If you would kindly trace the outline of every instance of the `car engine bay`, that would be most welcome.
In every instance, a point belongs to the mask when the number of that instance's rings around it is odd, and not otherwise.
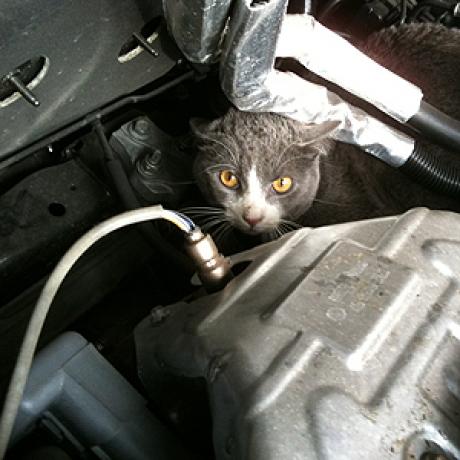
[[[38,459],[364,459],[451,460],[460,458],[460,316],[458,283],[460,279],[460,217],[456,213],[416,208],[402,215],[293,231],[272,242],[246,233],[200,247],[202,234],[185,248],[183,233],[193,234],[194,226],[179,211],[206,203],[193,181],[194,150],[189,125],[191,117],[215,118],[232,106],[221,87],[218,66],[213,62],[191,63],[170,34],[161,1],[146,0],[94,1],[5,0],[0,18],[0,237],[0,315],[1,393],[5,396],[30,317],[49,276],[69,248],[88,231],[112,216],[145,207],[171,221],[177,226],[144,218],[99,240],[78,258],[59,288],[45,321],[5,459]],[[454,29],[460,26],[460,3],[448,0],[336,0],[305,2],[291,0],[287,8],[290,13],[304,13],[307,4],[312,16],[356,47],[375,31],[405,23],[438,23]]]

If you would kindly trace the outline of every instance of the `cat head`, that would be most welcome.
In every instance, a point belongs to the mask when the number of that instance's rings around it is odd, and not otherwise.
[[[317,192],[320,178],[319,157],[326,153],[331,144],[325,137],[338,126],[335,122],[318,125],[306,125],[275,114],[268,113],[258,114],[238,111],[231,108],[223,117],[211,122],[191,120],[191,127],[196,139],[197,155],[194,165],[194,176],[205,198],[211,203],[223,209],[227,220],[235,227],[247,233],[254,234],[271,232],[285,220],[294,221],[304,214],[312,204]]]

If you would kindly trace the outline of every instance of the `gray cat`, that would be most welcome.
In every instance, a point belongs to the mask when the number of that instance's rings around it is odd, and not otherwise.
[[[316,226],[396,214],[419,205],[437,209],[459,210],[457,201],[431,192],[412,182],[400,172],[371,157],[354,147],[329,140],[328,136],[335,127],[334,122],[316,126],[302,124],[275,114],[262,114],[246,113],[231,109],[222,118],[205,123],[192,120],[192,130],[197,140],[198,151],[194,167],[195,178],[206,199],[217,208],[208,208],[208,226],[212,227],[224,221],[249,234],[269,233],[273,235],[280,234],[300,224],[308,226]],[[455,118],[460,118],[460,31],[432,25],[411,25],[385,30],[374,35],[363,50],[376,60],[422,88],[426,100]],[[450,154],[427,144],[426,148],[441,155]]]

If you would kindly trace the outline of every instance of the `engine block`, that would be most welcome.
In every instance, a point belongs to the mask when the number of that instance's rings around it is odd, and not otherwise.
[[[219,293],[155,310],[136,329],[136,342],[141,378],[152,394],[158,385],[169,374],[206,378],[212,413],[214,445],[217,458],[276,460],[317,459],[393,459],[460,458],[460,238],[460,216],[446,212],[417,209],[400,216],[293,232],[278,240],[232,257],[233,265],[250,264]]]

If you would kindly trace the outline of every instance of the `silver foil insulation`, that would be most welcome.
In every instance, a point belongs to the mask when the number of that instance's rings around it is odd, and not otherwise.
[[[287,0],[256,1],[252,0],[218,1],[178,1],[164,0],[164,6],[170,29],[183,53],[193,62],[208,63],[220,57],[221,85],[228,98],[241,110],[256,112],[275,112],[302,122],[317,124],[327,121],[338,121],[338,127],[331,136],[336,140],[356,145],[394,167],[402,166],[415,148],[413,139],[375,119],[362,110],[347,103],[325,87],[311,83],[292,73],[277,71],[274,67],[276,57],[292,57],[308,69],[370,103],[399,121],[405,122],[418,111],[422,97],[420,89],[374,62],[341,37],[324,27],[308,14],[286,15]]]

